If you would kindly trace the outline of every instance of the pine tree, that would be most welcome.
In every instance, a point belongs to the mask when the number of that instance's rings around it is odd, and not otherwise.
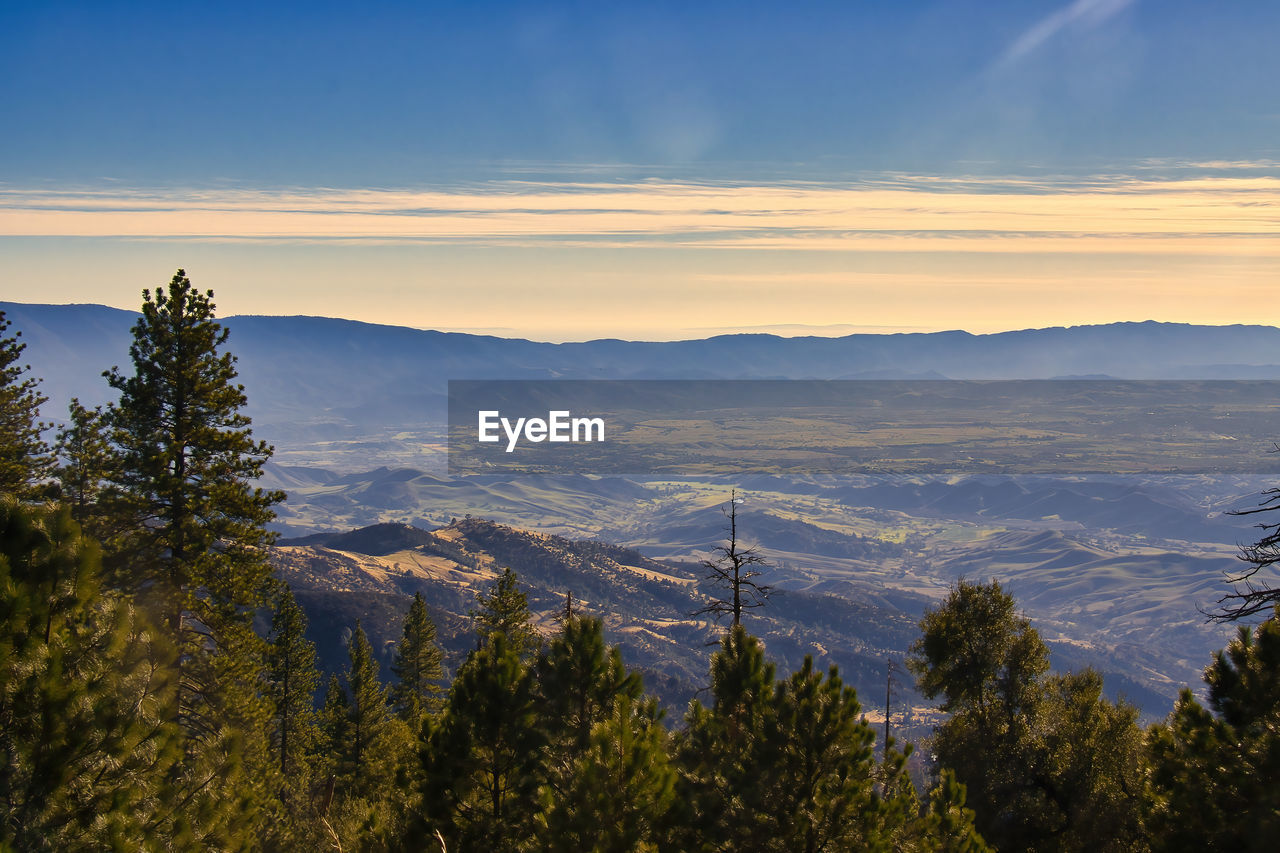
[[[51,469],[52,461],[49,449],[41,437],[46,425],[39,421],[40,408],[48,399],[38,391],[39,380],[26,376],[30,367],[19,362],[26,345],[20,341],[21,331],[7,336],[10,325],[4,312],[0,310],[0,492],[26,497],[36,497],[41,482]]]
[[[313,695],[319,683],[314,645],[305,637],[307,620],[289,588],[283,585],[275,598],[267,651],[267,676],[266,691],[273,713],[268,744],[278,786],[273,793],[276,801],[262,803],[264,829],[257,840],[265,849],[317,849],[323,843],[311,803],[311,794],[318,782],[314,758],[316,750],[323,747]]]
[[[346,733],[348,744],[345,765],[340,776],[345,778],[352,789],[363,792],[373,786],[376,778],[371,768],[384,756],[383,744],[389,721],[389,711],[386,689],[378,677],[378,665],[373,656],[373,650],[363,629],[357,620],[356,628],[348,647],[349,665],[346,675],[349,694],[348,699]]]
[[[119,466],[111,473],[123,532],[112,560],[125,586],[136,591],[159,615],[180,650],[177,695],[171,713],[184,735],[185,816],[177,820],[176,832],[189,834],[193,843],[237,848],[253,839],[258,805],[271,799],[278,786],[269,746],[270,708],[264,698],[266,648],[250,624],[254,610],[268,604],[272,581],[264,547],[273,540],[265,528],[283,494],[252,487],[272,449],[252,439],[243,387],[235,383],[235,358],[223,351],[228,332],[214,321],[213,292],[199,293],[180,269],[164,291],[145,291],[141,317],[133,328],[131,377],[113,369],[105,375],[121,397],[108,416]]]
[[[574,615],[565,620],[560,631],[539,654],[534,665],[540,713],[539,725],[548,741],[544,754],[545,775],[544,808],[550,803],[561,809],[573,807],[564,799],[571,796],[581,757],[590,747],[593,735],[600,724],[612,717],[615,704],[622,701],[637,703],[643,691],[640,675],[625,669],[619,648],[606,648],[602,622],[596,618]]]
[[[175,636],[184,632],[184,613],[216,632],[219,623],[245,618],[244,608],[266,605],[271,578],[263,547],[273,541],[265,526],[274,516],[270,506],[284,499],[283,494],[251,487],[271,453],[269,445],[252,440],[243,386],[236,384],[235,357],[222,351],[229,332],[214,321],[213,292],[199,293],[180,269],[165,291],[145,291],[141,317],[134,327],[130,352],[135,374],[126,377],[115,368],[104,375],[121,396],[118,406],[110,411],[110,426],[121,464],[113,476],[127,501],[135,524],[127,549],[135,568],[135,586],[155,585],[163,591],[164,616]]]
[[[77,398],[72,398],[69,405],[69,421],[58,433],[55,451],[59,464],[55,472],[59,482],[62,501],[70,507],[74,519],[87,533],[101,540],[108,534],[105,508],[99,505],[100,494],[111,473],[114,459],[104,416],[101,407],[86,409]]]
[[[346,690],[335,676],[330,679],[321,716],[321,726],[327,742],[332,794],[321,811],[334,842],[356,849],[384,849],[402,835],[407,812],[402,790],[413,783],[408,772],[415,740],[406,723],[391,714],[386,688],[380,680],[371,645],[359,621],[348,643],[349,664],[345,672]]]
[[[714,851],[932,850],[939,849],[987,850],[972,825],[972,813],[963,809],[963,789],[954,787],[940,792],[936,818],[928,817],[905,770],[910,750],[887,749],[884,762],[876,762],[873,750],[875,734],[863,716],[855,691],[843,683],[835,666],[822,674],[808,656],[799,670],[776,683],[760,643],[739,625],[729,630],[712,662],[712,706],[691,702],[685,731],[676,735],[679,778],[671,818],[674,849]]]
[[[424,751],[421,809],[424,820],[416,825],[408,840],[415,849],[425,848],[438,830],[451,853],[504,853],[518,849],[532,834],[542,776],[541,751],[547,740],[538,725],[538,700],[530,670],[507,641],[507,634],[493,631],[485,645],[470,654],[456,676],[439,723],[431,728]]]
[[[874,820],[881,805],[873,795],[875,764],[872,749],[874,734],[864,718],[854,690],[844,685],[834,665],[824,677],[807,655],[800,670],[778,684],[763,736],[764,756],[760,761],[764,782],[762,809],[770,837],[777,840],[781,849],[812,850],[870,847],[877,834],[893,832],[910,815],[893,815],[893,819]],[[914,807],[914,791],[908,798]]]
[[[544,798],[544,811],[538,816],[539,834],[546,849],[566,853],[588,850],[600,853],[627,853],[656,850],[667,840],[668,819],[676,798],[676,774],[669,757],[667,743],[669,739],[655,702],[622,693],[612,704],[612,710],[595,724],[584,747],[574,755],[562,795]]]
[[[152,626],[123,597],[101,589],[97,546],[82,537],[68,510],[21,507],[11,498],[0,499],[0,734],[0,849],[50,850],[157,849],[173,838],[168,816],[174,802],[165,780],[177,756],[177,734],[162,713],[172,692],[172,652]]]
[[[1204,674],[1209,688],[1207,709],[1186,689],[1166,721],[1153,727],[1148,734],[1151,774],[1156,796],[1153,823],[1156,850],[1269,850],[1280,827],[1275,781],[1280,775],[1280,610],[1269,618],[1253,628],[1241,626],[1226,650],[1219,652]]]
[[[308,776],[306,757],[314,748],[317,735],[313,696],[319,684],[319,675],[315,667],[316,657],[314,644],[305,637],[307,621],[291,590],[286,586],[277,594],[272,622],[269,651],[270,693],[275,712],[275,733],[273,744],[280,772],[287,782],[305,782]]]
[[[348,745],[348,713],[349,704],[346,692],[337,674],[330,674],[320,712],[320,723],[323,747],[323,765],[330,775],[335,776]]]
[[[711,663],[711,691],[713,702],[710,709],[694,699],[686,717],[686,727],[678,739],[676,753],[681,773],[677,799],[687,811],[680,819],[679,848],[718,850],[756,849],[767,824],[764,809],[769,787],[761,772],[766,729],[775,710],[773,699],[775,667],[766,661],[759,641],[738,624],[726,633]]]
[[[392,671],[399,680],[390,693],[393,706],[403,719],[416,729],[421,724],[421,715],[434,709],[438,703],[439,683],[443,677],[442,653],[436,642],[436,627],[429,617],[422,595],[417,592],[403,623],[402,638],[397,648]]]
[[[922,821],[921,834],[921,849],[939,853],[990,853],[991,849],[978,833],[974,825],[974,812],[966,807],[966,788],[956,780],[954,772],[949,769],[942,769],[938,783],[929,796],[927,812]]]
[[[595,617],[573,616],[566,620],[560,633],[552,639],[535,662],[535,675],[545,727],[553,741],[562,742],[562,751],[569,756],[587,747],[593,727],[612,714],[614,703],[624,698],[638,700],[643,691],[640,675],[627,670],[622,661],[620,649],[606,647],[602,622]]]
[[[536,649],[540,640],[532,625],[532,618],[525,593],[521,591],[516,574],[508,566],[493,582],[487,592],[477,593],[477,609],[471,614],[475,620],[478,639],[485,644],[494,633],[504,635],[506,647],[522,657],[530,656]]]

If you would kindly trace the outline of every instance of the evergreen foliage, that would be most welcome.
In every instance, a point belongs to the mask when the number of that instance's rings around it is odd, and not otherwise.
[[[682,826],[681,846],[702,850],[825,850],[869,844],[870,816],[877,808],[872,791],[874,733],[863,719],[853,689],[844,687],[834,669],[827,677],[813,670],[811,658],[790,678],[774,683],[774,666],[766,662],[759,641],[737,625],[725,637],[711,664],[713,706],[692,703],[680,744],[681,792],[700,819]]]
[[[436,627],[429,616],[421,593],[417,591],[404,621],[401,640],[397,647],[392,671],[399,681],[392,688],[390,696],[392,704],[399,715],[416,730],[421,724],[423,714],[435,710],[443,678],[442,653],[436,642]]]
[[[623,853],[658,850],[669,835],[669,818],[676,798],[676,772],[667,749],[669,737],[653,700],[639,700],[624,692],[612,704],[612,711],[593,726],[586,746],[573,755],[561,788],[553,797],[545,792],[537,828],[548,850],[566,853],[588,850],[603,853]]]
[[[106,421],[101,408],[88,409],[81,405],[77,398],[72,398],[69,405],[68,422],[57,434],[55,453],[58,463],[55,472],[59,483],[61,500],[70,507],[73,518],[87,534],[101,541],[110,535],[105,509],[100,501],[105,483],[111,475],[115,458],[110,442]]]
[[[1149,737],[1155,804],[1153,826],[1158,850],[1269,850],[1280,827],[1280,806],[1274,781],[1280,777],[1280,612],[1252,628],[1242,626],[1226,650],[1219,652],[1204,674],[1209,688],[1207,709],[1196,700],[1190,690],[1185,690],[1168,719],[1150,730]]]
[[[517,576],[508,566],[494,581],[486,592],[477,594],[477,609],[472,612],[479,641],[486,644],[494,634],[501,634],[504,638],[505,646],[521,658],[527,658],[535,652],[539,644],[539,638],[532,626],[532,618],[525,593],[520,588]]]
[[[373,649],[359,621],[348,644],[349,664],[345,673],[346,689],[335,677],[330,680],[322,714],[333,790],[324,809],[328,830],[340,845],[361,849],[379,849],[403,834],[406,813],[396,789],[408,785],[407,766],[412,757],[412,734],[405,722],[391,714],[387,688],[380,680]]]
[[[153,584],[163,592],[164,615],[175,635],[183,632],[183,614],[214,631],[223,623],[245,620],[244,608],[266,605],[271,579],[263,548],[274,539],[265,526],[274,516],[271,507],[285,496],[248,485],[260,476],[272,448],[251,438],[243,386],[236,384],[235,357],[221,350],[229,333],[214,320],[212,292],[199,293],[180,269],[165,290],[144,291],[144,301],[130,350],[134,373],[127,377],[114,368],[104,375],[122,397],[108,417],[121,465],[113,474],[134,525],[126,544],[134,573],[134,589]]]
[[[535,675],[541,708],[549,735],[565,758],[587,747],[594,727],[612,715],[613,705],[622,698],[638,701],[643,691],[640,675],[626,670],[619,649],[606,647],[602,622],[596,618],[578,615],[569,617],[535,662]]]
[[[390,717],[386,689],[378,677],[378,665],[373,656],[373,650],[361,625],[358,621],[348,648],[350,661],[346,676],[348,691],[346,738],[347,748],[339,767],[339,777],[347,782],[351,790],[362,791],[374,783],[375,771],[383,755],[384,740]]]
[[[340,756],[345,751],[348,740],[348,713],[349,703],[346,692],[337,674],[331,674],[327,683],[320,713],[320,723],[324,747],[324,756],[329,774],[335,776]]]
[[[271,450],[252,438],[225,331],[213,319],[213,303],[179,271],[164,291],[144,294],[143,316],[134,328],[133,375],[107,374],[121,401],[104,412],[73,402],[52,469],[37,417],[43,397],[18,361],[23,349],[0,314],[0,747],[0,850],[288,849],[502,851],[944,851],[1035,850],[1270,850],[1280,825],[1280,612],[1237,635],[1206,671],[1207,707],[1186,690],[1169,718],[1142,734],[1131,706],[1105,699],[1099,673],[1050,674],[1047,647],[999,584],[958,583],[944,602],[925,614],[910,664],[921,689],[950,715],[932,740],[937,784],[922,798],[905,770],[913,747],[887,742],[880,762],[854,689],[807,657],[798,671],[778,677],[761,643],[741,626],[742,611],[764,602],[752,550],[738,548],[735,502],[731,502],[729,539],[714,567],[726,594],[710,613],[734,616],[710,664],[708,705],[695,700],[674,732],[605,636],[604,621],[566,603],[559,632],[542,643],[515,573],[508,567],[476,601],[477,643],[446,692],[435,628],[419,593],[406,613],[388,690],[362,624],[353,625],[344,676],[330,675],[320,710],[313,703],[320,678],[305,616],[289,590],[273,584],[266,556],[272,507],[283,495],[253,487]],[[1270,538],[1243,555],[1258,569],[1275,563]],[[1252,612],[1271,599],[1260,597],[1235,601]],[[112,571],[105,573],[96,538],[103,540]]]
[[[1016,615],[1013,599],[996,583],[977,585],[960,581],[940,606],[926,613],[909,663],[925,696],[943,696],[951,718],[938,729],[932,746],[940,766],[954,769],[955,778],[966,786],[979,832],[999,849],[1070,851],[1100,846],[1112,850],[1141,849],[1143,842],[1142,740],[1134,707],[1113,703],[1103,698],[1101,677],[1094,671],[1045,678],[1049,654],[1034,628]]]
[[[626,670],[619,649],[606,647],[602,622],[597,618],[571,614],[564,620],[560,632],[546,645],[534,664],[539,719],[538,724],[547,741],[543,754],[544,789],[542,793],[543,809],[554,811],[558,820],[577,813],[578,803],[574,799],[580,791],[583,772],[603,772],[597,764],[589,771],[582,763],[602,725],[613,718],[616,704],[625,702],[638,713],[643,689],[639,674]],[[635,748],[646,742],[644,733],[636,733]],[[627,722],[647,726],[640,717],[628,717]]]
[[[931,844],[927,849],[943,853],[989,853],[992,849],[977,832],[974,823],[975,813],[966,807],[966,788],[956,780],[954,771],[945,767],[939,775],[939,782],[928,797],[928,810],[924,822],[924,834]]]
[[[441,832],[451,853],[490,851],[500,853],[519,849],[532,833],[543,771],[542,754],[547,739],[539,724],[538,698],[531,670],[507,640],[507,634],[495,630],[485,645],[472,652],[457,674],[439,723],[431,728],[423,757],[422,813],[426,819],[409,841],[421,848],[435,829]]]
[[[98,547],[81,536],[67,509],[27,509],[8,496],[0,499],[0,733],[4,746],[0,756],[0,849],[43,850],[162,849],[173,833],[167,817],[174,801],[167,777],[177,757],[177,735],[164,713],[174,689],[171,649],[127,599],[101,589]]]
[[[271,448],[251,438],[243,387],[235,383],[235,358],[223,351],[228,332],[214,321],[212,293],[199,293],[180,269],[166,289],[144,293],[142,316],[133,328],[131,377],[113,369],[104,375],[121,396],[108,418],[118,464],[112,469],[113,505],[122,534],[112,543],[118,579],[160,617],[179,650],[177,692],[169,714],[184,734],[181,776],[183,815],[176,818],[176,832],[192,843],[237,848],[250,843],[261,806],[273,800],[279,787],[268,741],[272,713],[265,696],[265,646],[250,623],[255,609],[268,605],[272,580],[264,546],[273,541],[265,526],[283,495],[253,487]]]
[[[315,748],[318,735],[313,696],[319,685],[319,675],[315,667],[316,656],[314,644],[305,637],[307,618],[286,585],[276,596],[268,653],[270,694],[275,713],[272,744],[279,768],[286,781],[292,783],[307,777],[306,758]]]
[[[46,425],[39,421],[40,408],[47,399],[38,391],[39,380],[26,375],[31,368],[19,362],[26,345],[19,340],[22,332],[7,333],[11,325],[4,312],[0,310],[0,492],[27,498],[37,497],[42,483],[53,465],[50,451],[42,436]]]
[[[279,784],[276,802],[267,804],[265,847],[273,849],[316,847],[319,843],[317,818],[312,808],[311,795],[320,782],[315,754],[323,746],[313,696],[319,683],[314,645],[305,637],[307,620],[288,587],[284,585],[275,597],[268,647],[267,693],[273,711],[268,741]]]

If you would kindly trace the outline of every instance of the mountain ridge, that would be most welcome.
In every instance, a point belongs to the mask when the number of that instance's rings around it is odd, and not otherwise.
[[[607,340],[553,343],[308,316],[231,315],[219,321],[231,332],[228,347],[236,356],[255,424],[314,427],[321,423],[362,427],[441,419],[448,379],[683,379],[833,379],[843,377],[1013,379],[1103,375],[1131,379],[1234,379],[1280,378],[1280,366],[1265,355],[1280,351],[1280,328],[1260,325],[1205,326],[1147,321],[974,334],[966,332],[857,333],[841,337],[787,337],[758,333],[663,342]],[[73,395],[89,405],[112,399],[101,373],[113,366],[127,367],[134,312],[92,304],[59,305],[0,302],[14,329],[23,332],[27,359],[50,401],[45,418],[58,418]]]

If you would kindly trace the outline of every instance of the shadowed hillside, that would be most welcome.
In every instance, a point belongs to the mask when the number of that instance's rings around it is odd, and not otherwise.
[[[647,683],[675,710],[681,710],[703,680],[712,643],[724,628],[689,616],[702,602],[702,571],[693,564],[653,560],[632,549],[591,541],[574,541],[472,518],[430,531],[394,524],[284,541],[274,549],[273,560],[278,576],[291,585],[312,621],[310,632],[325,666],[339,669],[345,653],[343,629],[360,617],[374,645],[388,663],[400,619],[413,593],[421,591],[439,628],[441,640],[454,667],[474,641],[468,616],[477,595],[507,566],[518,574],[540,630],[551,633],[571,591],[576,609],[603,617],[612,642],[618,644],[629,664],[644,671]],[[899,655],[910,644],[923,598],[907,598],[909,612],[872,597],[788,591],[748,617],[752,630],[763,636],[772,657],[793,668],[816,649],[821,667],[836,662],[851,683],[875,684],[887,655]]]

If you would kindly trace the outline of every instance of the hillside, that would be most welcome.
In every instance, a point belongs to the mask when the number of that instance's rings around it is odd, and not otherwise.
[[[1000,532],[981,541],[933,540],[926,551],[887,551],[872,558],[822,557],[781,548],[796,528],[757,529],[760,513],[739,518],[774,564],[765,580],[780,589],[766,607],[747,616],[780,666],[796,668],[808,653],[821,665],[838,664],[849,682],[871,696],[882,682],[886,659],[902,661],[915,637],[920,613],[957,578],[999,578],[1007,585],[1050,644],[1057,670],[1094,667],[1103,672],[1110,692],[1122,694],[1152,715],[1162,716],[1183,684],[1191,683],[1221,635],[1186,604],[1185,588],[1209,595],[1222,566],[1221,556],[1187,557],[1155,548],[1121,553],[1049,530]],[[518,573],[541,631],[552,632],[569,591],[577,607],[603,618],[611,640],[676,714],[705,682],[709,646],[721,629],[691,616],[708,592],[692,555],[703,553],[716,534],[697,529],[688,535],[709,537],[676,561],[645,556],[653,547],[630,548],[597,541],[574,540],[475,518],[462,518],[431,531],[395,522],[283,541],[272,552],[278,576],[289,583],[311,618],[311,633],[326,668],[342,669],[347,635],[359,618],[387,667],[410,596],[421,591],[437,624],[451,667],[475,644],[468,615],[476,598],[506,566]],[[845,542],[836,531],[808,526],[826,532],[837,546]],[[908,687],[901,698],[920,703]]]
[[[284,541],[273,550],[273,561],[279,577],[289,583],[311,619],[310,632],[326,668],[340,669],[345,655],[343,640],[359,617],[387,666],[410,596],[421,591],[437,624],[452,667],[474,643],[468,617],[478,591],[485,589],[505,566],[519,574],[540,630],[550,633],[570,591],[577,608],[604,618],[610,641],[620,646],[628,663],[644,672],[647,684],[678,713],[704,683],[712,643],[722,629],[690,615],[702,602],[702,573],[695,564],[654,560],[633,549],[598,542],[570,540],[475,519],[464,519],[431,531],[391,523],[355,531]],[[771,656],[783,667],[795,668],[811,652],[822,666],[837,663],[851,683],[872,685],[882,677],[886,655],[900,655],[914,636],[916,615],[869,596],[845,596],[788,589],[748,617],[752,630],[763,636]],[[770,576],[770,582],[795,582],[794,574],[783,571]],[[919,608],[923,598],[908,599]]]
[[[270,484],[290,488],[280,529],[310,534],[291,543],[384,564],[396,552],[404,574],[379,575],[375,590],[403,592],[420,571],[404,554],[420,547],[443,548],[436,531],[486,524],[466,517],[468,513],[495,520],[511,542],[477,527],[466,546],[505,564],[530,567],[546,614],[556,610],[566,588],[563,554],[603,542],[617,542],[646,558],[686,567],[705,557],[724,534],[723,505],[731,484],[745,502],[739,512],[739,533],[779,570],[774,582],[788,591],[769,611],[780,618],[815,596],[862,602],[913,621],[958,578],[1001,580],[1054,646],[1055,665],[1063,669],[1090,665],[1109,673],[1109,684],[1156,715],[1168,709],[1182,685],[1199,685],[1199,673],[1227,632],[1206,622],[1199,608],[1210,608],[1223,590],[1223,571],[1232,568],[1235,543],[1251,535],[1247,523],[1220,510],[1247,505],[1263,481],[1210,482],[1203,477],[1108,481],[1025,478],[963,478],[953,481],[821,482],[759,477],[732,484],[686,481],[641,483],[616,479],[520,477],[449,480],[406,469],[380,469],[358,476],[294,469],[273,472]],[[610,568],[573,581],[575,597],[601,596],[598,583],[629,577]],[[671,606],[671,600],[627,598],[620,611],[646,618]],[[839,638],[816,636],[820,648],[838,649]],[[479,577],[467,577],[465,596],[473,594]],[[635,557],[613,558],[620,565],[640,566]],[[462,616],[470,605],[453,602],[451,612]],[[881,650],[902,658],[907,645]],[[811,614],[796,612],[796,620],[810,626]]]

